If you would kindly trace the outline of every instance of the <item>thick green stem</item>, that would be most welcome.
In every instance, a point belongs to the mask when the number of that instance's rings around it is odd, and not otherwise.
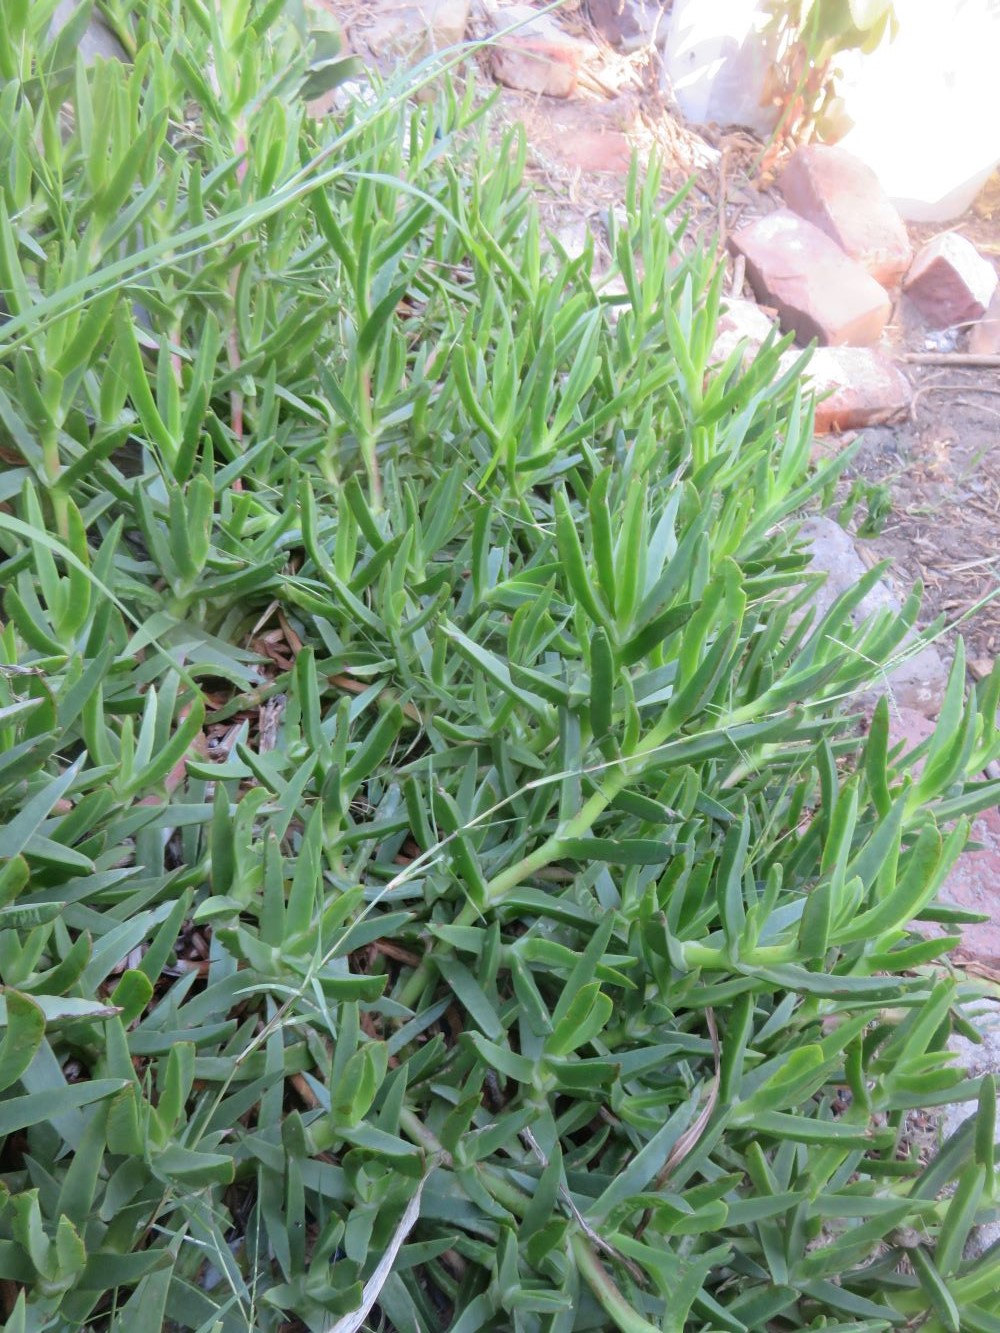
[[[611,772],[600,791],[594,793],[572,819],[531,853],[490,880],[486,887],[488,906],[495,906],[505,895],[552,862],[561,858],[564,841],[585,835],[599,816],[628,782],[630,775],[625,767]],[[399,1002],[411,1008],[416,1003],[431,977],[431,963],[425,958],[411,975],[398,996]],[[453,924],[470,925],[481,913],[471,902],[466,902]]]
[[[400,1112],[399,1122],[402,1129],[412,1141],[427,1151],[430,1155],[440,1156],[446,1165],[451,1165],[451,1157],[444,1149],[433,1133],[420,1119],[412,1109],[404,1106]]]
[[[609,774],[601,788],[586,801],[580,811],[536,849],[521,860],[495,876],[487,885],[487,894],[490,905],[497,903],[503,896],[548,865],[562,857],[564,842],[587,835],[596,820],[627,784],[632,774],[624,765]]]
[[[62,465],[59,452],[58,437],[53,424],[42,432],[41,442],[44,468],[48,487],[48,492],[56,522],[56,530],[60,540],[67,541],[69,534],[68,500],[60,484]]]
[[[636,776],[644,760],[655,754],[667,741],[675,729],[673,725],[662,722],[654,728],[631,756],[607,771],[601,786],[584,804],[578,813],[532,852],[491,879],[486,886],[487,907],[496,906],[506,894],[564,855],[564,846],[567,841],[587,835],[599,817]],[[432,965],[426,958],[412,974],[397,997],[401,1003],[412,1008],[431,979]],[[756,719],[765,708],[760,700],[732,713],[725,725],[734,726]],[[468,925],[477,919],[481,912],[472,904],[467,902],[453,924]],[[707,966],[717,961],[715,951],[706,951],[712,956],[703,964]],[[776,956],[771,962],[788,961]]]
[[[377,457],[377,435],[371,397],[371,379],[369,371],[366,367],[361,373],[360,420],[365,432],[359,441],[360,448],[369,486],[369,504],[374,513],[381,513],[383,507],[382,486]]]
[[[598,1302],[622,1333],[662,1333],[662,1330],[639,1314],[626,1300],[582,1234],[578,1233],[572,1236],[571,1245],[574,1258],[580,1271]]]
[[[623,760],[621,765],[608,771],[599,790],[588,799],[577,814],[533,852],[492,879],[487,886],[488,899],[491,906],[519,884],[562,856],[564,842],[587,835],[598,818],[640,772],[642,761],[653,755],[668,739],[675,728],[661,721],[638,747],[634,755]],[[735,725],[751,720],[760,710],[751,706],[734,713],[726,725]]]
[[[495,1200],[518,1217],[523,1217],[531,1203],[529,1197],[508,1181],[497,1171],[487,1166],[479,1165],[473,1168],[477,1172],[484,1187]],[[445,1150],[431,1130],[424,1124],[412,1109],[405,1107],[400,1112],[400,1126],[404,1133],[432,1156],[439,1157],[445,1166],[452,1167],[453,1160],[450,1154]]]
[[[691,969],[700,968],[707,970],[727,971],[731,968],[732,960],[724,950],[699,944],[692,941],[685,941],[679,947],[685,962]],[[739,958],[742,963],[749,966],[769,967],[797,961],[798,953],[795,942],[789,944],[757,947]]]

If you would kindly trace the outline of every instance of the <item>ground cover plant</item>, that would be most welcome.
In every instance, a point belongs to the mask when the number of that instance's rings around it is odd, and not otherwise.
[[[858,587],[817,621],[794,519],[831,481],[810,472],[811,408],[770,346],[748,367],[709,364],[722,281],[709,255],[682,251],[683,199],[661,209],[656,176],[631,186],[627,220],[611,238],[627,299],[595,290],[590,255],[549,254],[521,182],[525,148],[516,133],[491,146],[475,99],[438,78],[417,110],[389,88],[367,105],[316,122],[303,101],[341,73],[336,41],[294,4],[152,0],[106,8],[131,59],[86,68],[74,56],[88,5],[57,42],[46,36],[53,3],[5,3],[0,48],[0,458],[0,1021],[0,1286],[8,1329],[221,1330],[739,1330],[1000,1329],[1000,1256],[963,1257],[969,1229],[994,1208],[994,1087],[954,1070],[944,1046],[970,996],[943,961],[953,937],[920,939],[911,920],[956,921],[934,895],[968,835],[968,817],[998,798],[977,776],[999,753],[997,672],[966,700],[961,649],[936,733],[912,756],[889,749],[887,701],[859,740],[851,700],[902,652],[918,606],[857,626]],[[977,1098],[980,1111],[928,1162],[907,1131],[910,1111]]]

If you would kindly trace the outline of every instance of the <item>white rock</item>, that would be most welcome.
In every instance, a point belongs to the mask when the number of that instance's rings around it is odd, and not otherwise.
[[[813,569],[827,573],[827,579],[814,595],[815,626],[842,593],[855,586],[868,571],[860,557],[849,534],[831,519],[815,515],[802,524],[800,534],[810,550]],[[887,672],[883,684],[872,684],[875,694],[887,693],[901,707],[910,708],[930,718],[937,715],[947,682],[948,670],[934,645],[927,645]],[[899,612],[901,605],[899,599],[884,581],[880,581],[868,593],[856,609],[852,617],[856,625],[878,612],[888,610]],[[897,656],[912,651],[914,637],[911,633],[895,651]]]
[[[675,0],[669,20],[663,60],[663,78],[666,92],[672,95],[686,118],[692,122],[743,125],[764,136],[770,135],[778,121],[778,109],[761,104],[769,63],[759,36],[768,19],[757,0]]]
[[[105,24],[95,9],[77,46],[85,65],[92,65],[97,58],[114,59],[127,62],[128,56],[118,39]],[[79,6],[76,0],[60,0],[53,13],[50,31],[50,36],[62,30]]]
[[[628,52],[651,46],[662,47],[666,42],[668,23],[664,10],[665,5],[654,0],[588,0],[588,8],[591,20],[599,33],[611,45]]]
[[[720,364],[727,359],[741,342],[745,343],[744,364],[752,360],[774,328],[772,320],[752,301],[728,297],[724,302],[724,309],[718,318],[711,360]]]
[[[573,259],[582,255],[588,243],[592,241],[593,235],[587,221],[581,217],[563,224],[552,230],[551,236],[566,253],[569,258]]]
[[[953,1034],[948,1041],[949,1049],[956,1055],[958,1063],[971,1078],[992,1073],[1000,1079],[1000,1014],[994,1006],[994,1012],[986,1020],[976,1023],[983,1042],[978,1046],[959,1034]],[[969,1259],[979,1258],[992,1246],[1000,1240],[1000,1221],[995,1221],[973,1229],[966,1244],[965,1256]],[[976,1114],[977,1103],[972,1101],[948,1105],[943,1110],[941,1125],[942,1138],[946,1139],[955,1133],[965,1121]],[[998,1096],[998,1111],[1000,1111],[1000,1096]]]
[[[470,11],[470,0],[422,0],[418,3],[386,3],[374,5],[374,20],[364,33],[366,43],[373,54],[381,56],[402,55],[411,59],[419,59],[431,52],[454,46],[464,39]]]
[[[359,105],[365,107],[373,106],[378,101],[378,94],[366,77],[346,80],[335,88],[330,95],[330,101],[331,105],[341,110],[345,110],[353,105]]]

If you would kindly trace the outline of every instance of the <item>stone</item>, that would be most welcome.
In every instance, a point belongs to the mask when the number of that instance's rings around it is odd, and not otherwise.
[[[604,101],[573,99],[549,99],[532,111],[525,108],[533,159],[539,164],[557,164],[583,176],[607,171],[617,176],[625,175],[632,164],[632,132],[639,120],[639,110],[633,97],[622,96]],[[577,190],[577,204],[586,202]],[[624,193],[616,189],[615,197]]]
[[[889,747],[890,753],[898,744],[902,746],[901,757],[908,755],[932,735],[935,729],[935,723],[913,708],[897,706],[889,711]],[[921,759],[915,762],[908,770],[917,777],[923,769],[925,760]]]
[[[612,272],[595,282],[595,290],[600,298],[610,324],[616,326],[622,313],[632,309],[628,286],[619,273]]]
[[[955,1055],[958,1066],[971,1078],[992,1074],[1000,1080],[1000,1018],[994,1003],[984,1015],[982,1005],[977,1005],[975,1017],[966,1013],[966,1017],[972,1017],[981,1040],[975,1044],[962,1034],[952,1033],[948,1040],[948,1049]],[[1000,1241],[1000,1220],[994,1219],[973,1227],[964,1248],[964,1258],[975,1262]],[[947,1105],[943,1108],[940,1129],[942,1138],[946,1140],[960,1128],[964,1122],[977,1113],[977,1099]],[[963,927],[964,931],[976,931],[983,927]],[[998,1094],[998,1119],[1000,1119],[1000,1094]]]
[[[432,52],[456,45],[464,39],[470,11],[470,0],[422,0],[416,4],[379,4],[374,11],[374,20],[364,33],[365,42],[372,54],[378,57],[402,57],[408,60],[419,60]]]
[[[1000,355],[1000,286],[994,292],[989,306],[984,314],[971,329],[968,342],[968,352],[977,355]]]
[[[567,222],[549,232],[550,239],[556,243],[569,259],[575,259],[582,255],[589,244],[593,244],[593,234],[586,220],[582,218],[578,218]]]
[[[685,119],[695,124],[742,125],[767,139],[777,124],[780,110],[766,98],[771,60],[760,36],[769,21],[764,5],[755,0],[673,0],[663,57],[661,86],[665,94],[676,102]]]
[[[460,44],[465,39],[470,13],[470,0],[422,0],[417,11],[425,16],[431,31],[435,48],[440,49]]]
[[[587,0],[587,10],[592,24],[604,40],[613,47],[628,52],[637,50],[644,46],[654,46],[666,41],[667,26],[662,5],[641,0]]]
[[[983,959],[1000,963],[1000,844],[1000,808],[994,807],[983,812],[972,820],[971,841],[979,846],[979,850],[967,850],[961,854],[943,884],[940,896],[945,903],[987,915],[988,921],[962,926],[963,948]]]
[[[879,693],[888,692],[898,708],[909,708],[931,718],[937,718],[948,681],[948,668],[934,643],[915,650],[916,636],[910,632],[896,651],[896,656],[903,659],[888,671],[885,683],[888,689],[879,689]],[[884,584],[879,587],[884,587],[889,600],[886,604],[898,609],[899,602]]]
[[[97,59],[116,59],[124,63],[128,62],[128,55],[118,39],[98,14],[95,10],[90,17],[76,48],[86,66],[93,65]],[[50,37],[63,30],[79,7],[78,0],[60,0],[54,10],[51,22]]]
[[[754,359],[760,348],[775,328],[770,317],[755,303],[744,299],[731,298],[726,300],[716,323],[716,334],[711,356],[712,362],[723,363],[728,359],[740,344],[744,345],[743,366]]]
[[[997,272],[966,238],[954,232],[946,232],[932,239],[918,253],[903,283],[903,290],[929,324],[935,328],[943,328],[979,319],[988,308],[998,284]]]
[[[592,49],[590,45],[568,34],[549,14],[543,14],[524,4],[511,4],[495,11],[493,21],[498,35],[491,49],[494,74],[498,82],[515,90],[558,98],[570,98],[576,90],[578,73]],[[517,25],[514,31],[506,31],[513,25]]]
[[[878,341],[891,312],[891,301],[883,288],[819,228],[784,208],[744,226],[730,238],[730,249],[744,256],[748,278],[759,302],[777,307],[782,328],[794,332],[798,341],[804,344],[815,338],[822,345],[868,346]]]
[[[318,107],[314,114],[327,114],[332,110],[344,111],[352,107],[372,107],[378,99],[378,93],[369,80],[365,76],[346,80],[320,99],[309,105]]]
[[[807,144],[793,152],[780,178],[779,185],[786,204],[793,211],[822,230],[850,257],[862,265],[877,282],[888,289],[897,285],[910,265],[912,252],[906,228],[899,214],[883,192],[875,174],[868,166],[841,148],[823,144]]]
[[[930,644],[913,651],[917,645],[912,632],[896,650],[895,657],[913,653],[887,671],[880,681],[874,682],[868,696],[851,701],[858,704],[869,703],[880,694],[888,692],[895,707],[910,709],[930,719],[938,715],[949,673],[936,647]],[[801,525],[800,534],[808,549],[814,571],[826,572],[827,579],[814,594],[815,624],[823,617],[841,593],[855,586],[868,571],[857,551],[850,535],[834,521],[822,516],[812,516]],[[898,614],[902,604],[885,581],[881,580],[868,593],[853,613],[854,624],[860,624],[874,614],[888,610]]]
[[[533,157],[540,163],[555,163],[586,175],[593,173],[625,174],[630,168],[633,150],[631,134],[636,127],[642,135],[637,99],[625,95],[600,102],[580,99],[548,99],[544,107],[528,115],[531,127],[529,135]]]
[[[911,385],[890,357],[874,348],[828,347],[815,350],[805,371],[806,381],[816,394],[814,429],[817,434],[837,433],[907,420],[910,412]],[[789,369],[799,355],[794,352],[785,352],[780,360],[781,370]]]

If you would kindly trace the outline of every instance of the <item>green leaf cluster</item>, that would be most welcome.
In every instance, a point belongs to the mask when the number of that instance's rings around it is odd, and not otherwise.
[[[966,696],[960,649],[936,732],[911,755],[890,746],[887,702],[860,737],[849,703],[909,651],[920,601],[856,626],[868,579],[819,616],[795,520],[837,471],[809,472],[813,409],[776,345],[712,362],[723,277],[710,254],[684,247],[683,195],[662,204],[657,170],[630,181],[625,221],[610,233],[617,289],[596,284],[592,256],[552,253],[523,185],[523,136],[491,141],[472,87],[461,95],[431,62],[415,78],[434,93],[414,110],[394,87],[321,121],[304,104],[338,68],[336,43],[281,0],[106,5],[130,61],[84,66],[75,49],[89,6],[53,41],[46,4],[7,4],[0,42],[0,586],[0,1271],[11,1330],[334,1329],[535,1333],[1000,1327],[1000,1259],[964,1257],[968,1232],[995,1208],[994,1086],[955,1071],[945,1046],[973,992],[943,962],[954,936],[924,940],[910,923],[963,919],[935,899],[977,813],[999,794],[978,776],[999,755],[1000,672]],[[912,1113],[965,1098],[980,1110],[929,1162],[911,1135]]]

